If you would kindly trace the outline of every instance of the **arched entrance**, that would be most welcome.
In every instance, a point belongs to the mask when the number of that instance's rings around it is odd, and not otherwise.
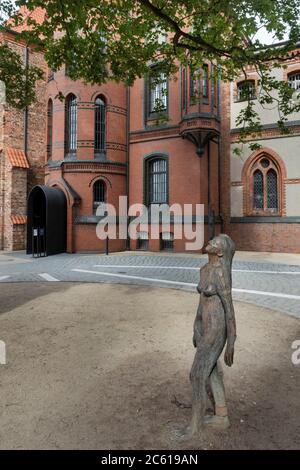
[[[35,240],[35,235],[42,234],[42,239],[43,249],[47,256],[65,252],[66,250],[66,226],[67,208],[66,197],[61,189],[40,185],[33,188],[28,197],[27,242],[27,254],[32,254],[36,247],[34,246]]]

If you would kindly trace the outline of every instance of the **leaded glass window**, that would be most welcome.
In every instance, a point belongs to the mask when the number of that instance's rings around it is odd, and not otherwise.
[[[260,170],[256,170],[254,173],[253,178],[253,196],[254,208],[257,209],[263,209],[264,203],[264,193],[263,176],[262,172]]]
[[[278,192],[277,175],[276,170],[272,169],[268,171],[267,176],[267,205],[268,209],[277,209],[278,207]]]
[[[252,189],[251,193],[252,201],[251,205],[253,213],[265,215],[276,214],[278,213],[280,209],[279,205],[280,201],[280,196],[279,192],[280,184],[280,176],[278,167],[274,161],[268,155],[264,155],[256,161],[252,168]]]

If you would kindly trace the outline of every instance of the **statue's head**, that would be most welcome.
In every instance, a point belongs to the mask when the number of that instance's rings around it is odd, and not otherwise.
[[[224,258],[224,261],[231,263],[235,252],[235,245],[231,238],[228,235],[224,234],[220,234],[209,241],[206,247],[206,252],[209,254],[214,254],[220,257]]]

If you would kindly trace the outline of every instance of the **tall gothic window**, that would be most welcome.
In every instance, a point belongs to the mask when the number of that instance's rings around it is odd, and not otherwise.
[[[186,77],[187,73],[186,68],[183,68],[182,71],[182,109],[185,110],[186,108],[186,87],[187,89],[186,81]]]
[[[296,90],[300,89],[300,72],[296,72],[298,73],[293,73],[288,75],[288,82],[291,87]]]
[[[167,93],[167,77],[165,73],[156,73],[156,67],[153,67],[149,75],[148,82],[148,114],[150,118],[154,114],[162,113],[167,111],[167,104],[168,100]]]
[[[148,205],[153,204],[162,204],[168,202],[168,178],[167,159],[159,157],[157,158],[149,159],[146,163],[146,201]]]
[[[51,157],[52,159],[53,141],[53,103],[52,99],[49,99],[47,109],[47,157],[48,161]]]
[[[101,205],[106,203],[106,185],[103,180],[98,180],[94,183],[93,188],[93,208],[95,214],[96,212],[98,207]]]
[[[104,154],[106,149],[106,107],[105,102],[102,97],[98,96],[95,101],[95,137],[94,146],[95,154]]]
[[[198,76],[195,70],[190,70],[190,100],[192,103],[192,104],[196,102],[196,100],[198,93]]]
[[[77,148],[77,97],[73,94],[69,94],[66,99],[65,106],[65,152],[66,156],[76,154]]]
[[[280,176],[277,167],[271,158],[267,156],[262,156],[254,165],[251,172],[252,190],[252,211],[255,213],[265,215],[275,214],[280,212],[279,199]]]
[[[203,67],[202,74],[202,97],[204,100],[208,100],[209,96],[209,75],[208,66],[206,63]]]

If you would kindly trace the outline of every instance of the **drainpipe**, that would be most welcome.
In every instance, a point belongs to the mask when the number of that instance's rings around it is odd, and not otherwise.
[[[209,240],[213,238],[215,230],[214,229],[214,211],[212,211],[211,202],[211,164],[210,160],[211,154],[211,143],[210,138],[207,143],[207,164],[208,170],[207,168],[208,180],[208,192],[207,196],[208,200],[208,238]]]
[[[221,157],[221,136],[219,136],[218,139],[218,196],[219,194],[218,203],[218,211],[219,217],[221,221],[221,233],[224,233],[224,222],[222,214],[222,190],[221,186],[222,176]]]
[[[26,156],[27,156],[28,148],[28,129],[29,111],[28,106],[26,106],[24,112],[24,151]],[[26,44],[25,53],[25,65],[26,79],[26,83],[27,81],[28,72],[29,64],[29,49],[27,45]],[[27,82],[26,85],[27,87]]]
[[[126,133],[126,162],[127,166],[126,171],[126,185],[127,207],[127,225],[129,222],[128,216],[129,208],[129,186],[130,188],[129,181],[129,144],[130,140],[129,136],[130,128],[130,88],[128,85],[126,93],[127,109]],[[126,250],[130,250],[130,241],[128,231],[127,229]]]

